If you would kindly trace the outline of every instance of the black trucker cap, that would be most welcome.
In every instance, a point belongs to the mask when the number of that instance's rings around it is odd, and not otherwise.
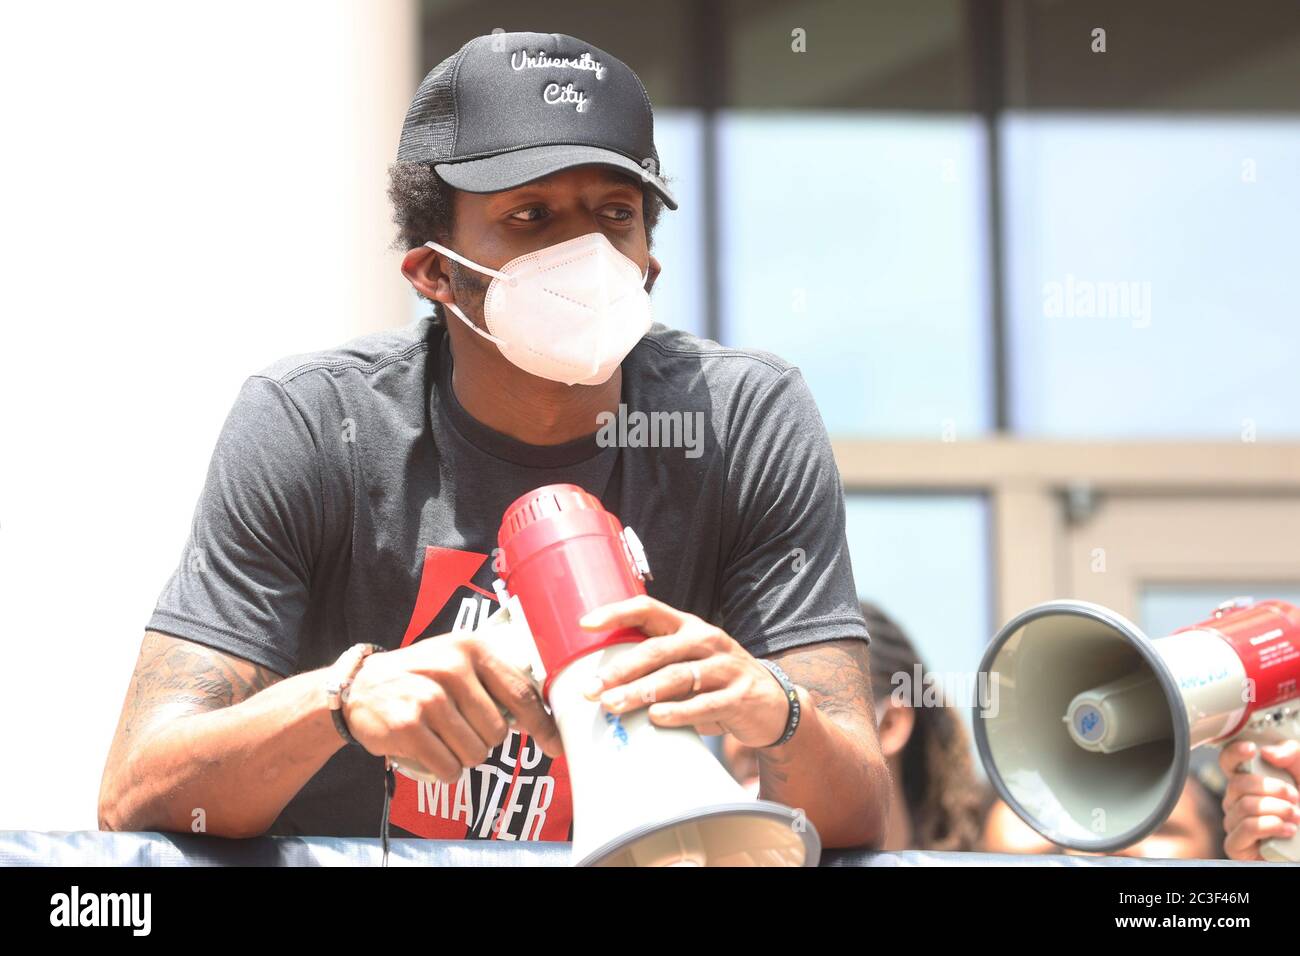
[[[406,114],[397,155],[398,162],[434,162],[439,177],[456,189],[478,193],[509,189],[569,167],[587,164],[606,165],[641,175],[673,210],[678,204],[660,177],[660,163],[653,139],[653,115],[650,100],[638,76],[622,61],[581,40],[560,33],[498,32],[472,39],[434,69],[422,81]]]

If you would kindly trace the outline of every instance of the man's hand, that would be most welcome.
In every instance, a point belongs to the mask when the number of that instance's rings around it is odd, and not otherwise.
[[[649,638],[601,668],[598,682],[586,691],[588,699],[599,699],[605,710],[621,714],[647,706],[650,722],[665,727],[693,725],[700,734],[711,735],[728,732],[748,747],[766,747],[782,737],[790,707],[782,688],[771,672],[722,629],[644,595],[593,610],[579,622],[589,631],[631,626],[642,630]]]
[[[353,737],[372,754],[412,760],[447,782],[459,778],[464,768],[477,766],[507,737],[510,727],[498,708],[497,702],[515,716],[520,728],[535,737],[545,753],[554,757],[563,752],[558,730],[531,681],[522,672],[493,653],[480,636],[461,632],[426,638],[399,650],[374,653],[366,658],[353,683],[344,706],[344,718]]]
[[[1259,851],[1260,842],[1272,838],[1288,838],[1294,835],[1300,822],[1300,793],[1295,786],[1265,775],[1239,772],[1238,767],[1260,752],[1265,761],[1290,773],[1293,779],[1300,779],[1300,742],[1293,740],[1260,748],[1254,742],[1238,741],[1223,748],[1219,758],[1220,767],[1229,779],[1223,802],[1226,855],[1233,860],[1258,861],[1263,859]]]

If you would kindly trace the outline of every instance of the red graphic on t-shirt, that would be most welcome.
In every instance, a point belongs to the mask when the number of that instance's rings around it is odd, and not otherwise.
[[[570,782],[565,757],[549,758],[529,735],[514,728],[483,764],[463,770],[460,778],[450,784],[421,782],[398,772],[390,814],[391,823],[423,838],[446,839],[569,840],[572,817]],[[465,601],[496,600],[495,595],[470,580],[483,566],[489,555],[449,548],[427,547],[416,602],[401,644],[404,648],[416,640],[437,620],[459,589],[467,589],[480,597],[464,597]],[[470,620],[482,619],[475,613]]]
[[[491,599],[495,596],[474,585],[471,580],[488,556],[484,554],[448,548],[427,547],[415,606],[400,647],[406,647],[425,631],[443,609],[456,590],[462,587],[468,588]]]

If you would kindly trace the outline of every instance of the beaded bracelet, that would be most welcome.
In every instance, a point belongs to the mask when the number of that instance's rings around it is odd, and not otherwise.
[[[800,701],[795,687],[783,670],[775,662],[758,657],[758,662],[767,668],[781,685],[789,703],[789,708],[785,730],[779,739],[763,748],[780,746],[788,741],[794,734],[800,720]]]

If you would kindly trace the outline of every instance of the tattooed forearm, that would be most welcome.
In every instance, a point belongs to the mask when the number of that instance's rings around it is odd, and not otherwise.
[[[866,641],[847,639],[822,642],[773,654],[798,689],[803,716],[793,737],[784,745],[756,750],[760,773],[760,797],[803,810],[822,836],[824,846],[877,845],[883,840],[888,806],[888,770],[878,742]]]
[[[856,737],[860,737],[864,728],[875,728],[875,719],[870,684],[869,660],[866,643],[858,640],[839,640],[805,646],[774,655],[793,683],[802,686],[811,698],[813,706]],[[757,750],[757,758],[765,776],[774,781],[787,782],[789,775],[785,766],[795,759],[786,747]]]
[[[138,663],[129,688],[121,722],[121,736],[127,737],[168,718],[214,710],[241,702],[279,680],[281,676],[267,668],[195,643],[148,631],[143,642]]]
[[[811,694],[818,710],[840,723],[869,721],[868,726],[875,727],[874,706],[872,702],[868,645],[864,641],[848,639],[818,643],[773,655],[793,683],[804,686]]]
[[[781,755],[769,750],[758,750],[756,754],[761,776],[783,783],[789,782],[789,775],[783,767],[790,762],[791,757]]]

